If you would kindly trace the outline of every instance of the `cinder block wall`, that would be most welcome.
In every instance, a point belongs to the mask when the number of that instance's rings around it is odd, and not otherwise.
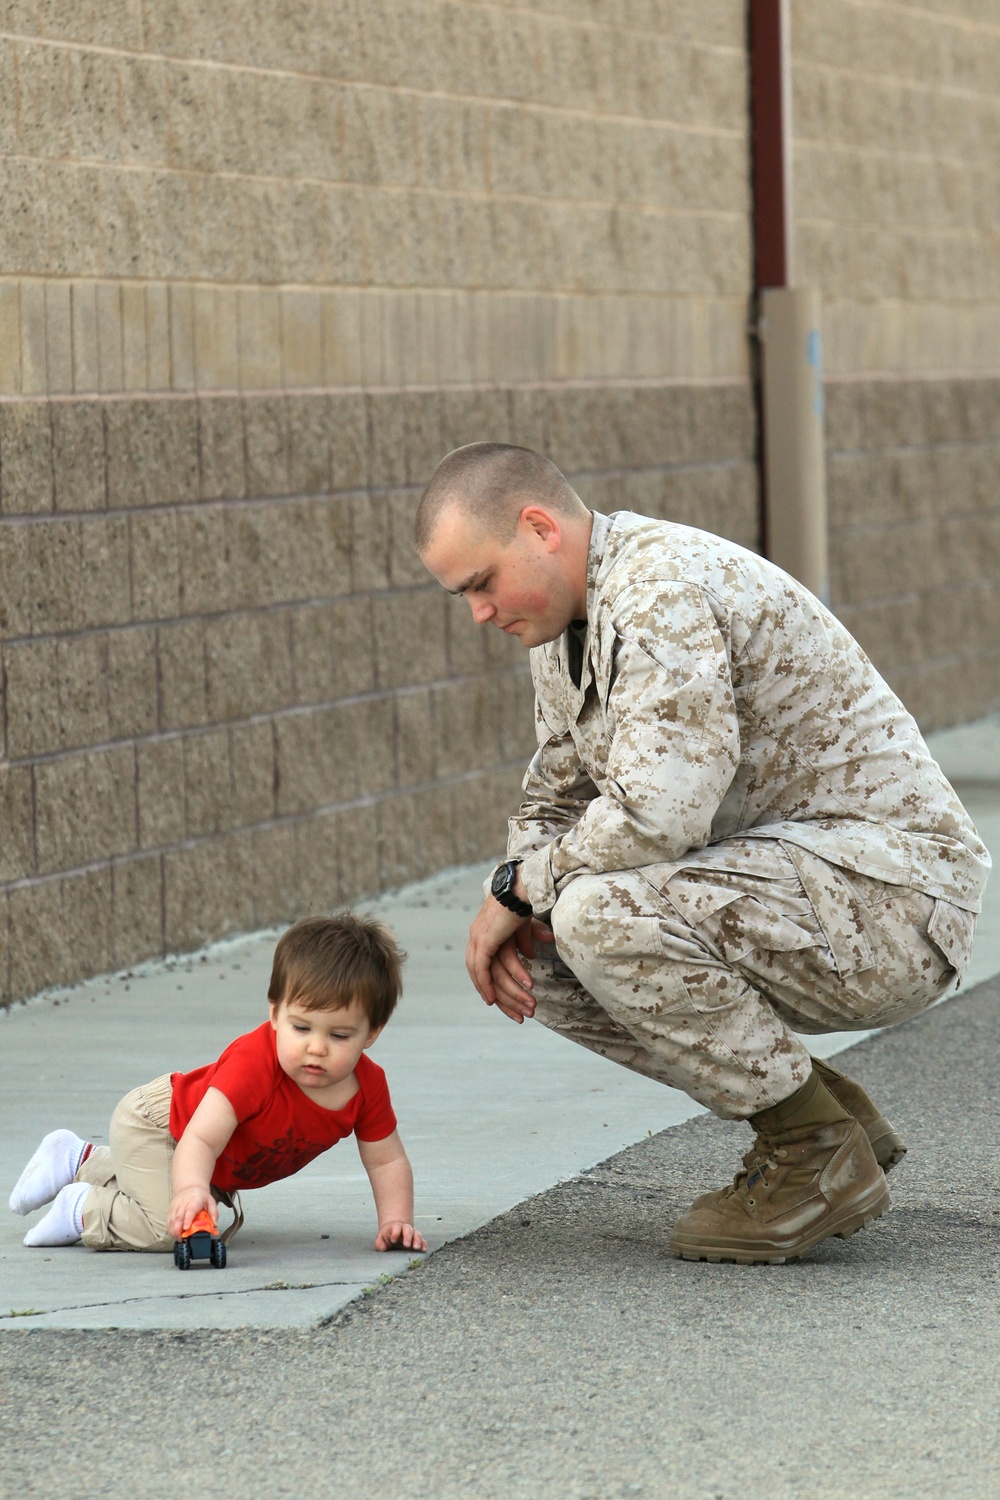
[[[794,0],[792,38],[797,277],[823,291],[826,356],[832,603],[927,729],[961,721],[1000,707],[1000,11],[977,0],[920,0],[919,4],[863,0]]]
[[[495,850],[532,741],[525,659],[514,642],[473,628],[465,610],[430,584],[410,553],[411,511],[437,457],[458,442],[506,437],[549,450],[592,504],[670,514],[755,543],[756,491],[746,329],[750,277],[743,5],[727,0],[690,7],[635,0],[534,5],[336,0],[313,6],[189,0],[22,0],[0,18],[0,678],[0,995],[4,999],[356,897]]]

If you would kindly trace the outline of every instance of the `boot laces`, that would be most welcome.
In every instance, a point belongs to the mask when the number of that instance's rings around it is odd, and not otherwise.
[[[729,1194],[743,1192],[752,1207],[754,1200],[750,1194],[751,1189],[761,1183],[766,1187],[768,1182],[767,1175],[768,1171],[775,1171],[788,1155],[787,1149],[759,1135],[751,1149],[743,1157],[744,1169],[736,1173],[731,1186],[728,1190]]]

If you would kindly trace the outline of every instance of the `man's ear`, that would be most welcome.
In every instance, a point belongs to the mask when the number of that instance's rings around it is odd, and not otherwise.
[[[562,539],[560,526],[555,516],[544,508],[537,505],[529,505],[522,510],[519,520],[520,524],[529,528],[550,552],[558,550]]]
[[[383,1025],[370,1030],[368,1037],[364,1044],[364,1051],[372,1047],[384,1029],[384,1022]]]

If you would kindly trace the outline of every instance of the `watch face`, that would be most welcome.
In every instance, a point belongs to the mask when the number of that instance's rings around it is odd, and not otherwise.
[[[509,873],[506,864],[501,864],[494,873],[491,882],[491,892],[495,895],[503,894],[508,889],[508,879]]]

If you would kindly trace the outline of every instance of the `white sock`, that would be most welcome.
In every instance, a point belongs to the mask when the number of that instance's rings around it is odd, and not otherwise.
[[[25,1234],[23,1243],[28,1246],[63,1246],[73,1244],[81,1239],[83,1231],[82,1204],[90,1189],[87,1183],[71,1183],[60,1190],[47,1214]]]
[[[20,1176],[10,1196],[9,1205],[13,1212],[23,1216],[51,1201],[62,1188],[72,1183],[88,1144],[69,1130],[57,1130],[46,1135]]]

